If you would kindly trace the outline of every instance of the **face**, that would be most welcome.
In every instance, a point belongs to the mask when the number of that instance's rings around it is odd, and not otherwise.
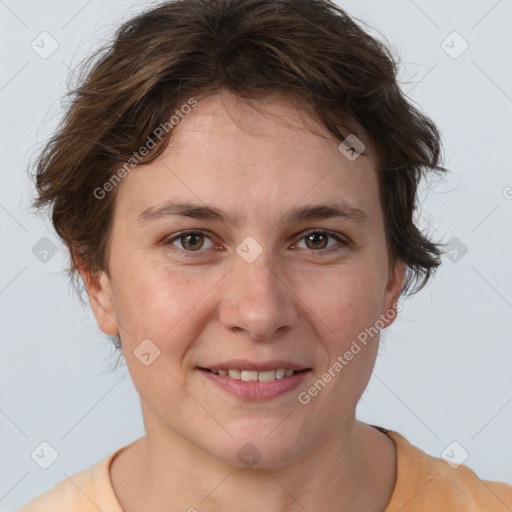
[[[165,152],[152,163],[137,167],[118,184],[108,256],[109,272],[94,280],[85,275],[94,312],[100,328],[109,335],[120,334],[127,365],[141,400],[147,435],[193,447],[208,457],[241,466],[244,449],[261,458],[258,465],[273,467],[284,465],[329,441],[347,425],[370,378],[377,351],[378,335],[362,343],[361,333],[373,326],[387,327],[395,316],[389,314],[398,298],[403,278],[402,265],[390,271],[374,159],[370,151],[351,162],[338,148],[339,142],[325,128],[282,98],[259,103],[273,116],[260,112],[227,93],[205,98],[180,121]],[[281,377],[280,369],[296,371],[293,375]]]

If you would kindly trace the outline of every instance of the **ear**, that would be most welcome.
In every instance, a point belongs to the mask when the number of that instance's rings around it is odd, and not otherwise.
[[[85,264],[76,262],[88,293],[90,304],[99,327],[105,334],[113,336],[119,334],[119,330],[117,322],[113,303],[111,282],[109,277],[105,271],[98,273],[93,273],[87,270]]]
[[[388,282],[384,293],[382,310],[380,316],[386,327],[388,327],[393,323],[397,316],[398,310],[397,311],[398,303],[404,280],[406,270],[406,266],[404,262],[400,260],[397,260],[394,266],[394,268],[390,269]]]

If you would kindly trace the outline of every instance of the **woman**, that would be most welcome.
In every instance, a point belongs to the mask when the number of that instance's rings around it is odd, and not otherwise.
[[[440,246],[425,238],[413,223],[417,186],[424,173],[445,170],[440,164],[440,136],[434,124],[407,102],[397,86],[395,63],[385,47],[362,30],[340,9],[326,0],[184,0],[165,3],[127,22],[118,32],[113,45],[101,54],[77,91],[60,130],[44,149],[37,166],[38,206],[51,205],[54,227],[70,249],[72,274],[83,279],[97,323],[103,332],[117,338],[141,401],[146,435],[64,482],[21,509],[25,512],[48,510],[85,511],[253,510],[502,511],[512,508],[512,486],[482,480],[465,465],[450,465],[423,452],[397,433],[357,421],[355,408],[370,378],[378,349],[379,333],[396,319],[400,295],[421,290],[440,262]]]

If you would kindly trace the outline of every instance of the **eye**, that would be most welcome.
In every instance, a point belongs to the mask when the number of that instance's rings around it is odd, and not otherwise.
[[[162,244],[167,245],[171,245],[191,256],[195,253],[204,252],[203,249],[212,249],[215,245],[209,236],[208,232],[201,230],[188,230],[176,234],[163,240]],[[340,250],[350,243],[340,236],[333,233],[321,230],[311,230],[301,236],[299,244],[305,240],[305,248],[309,249],[313,252],[318,252],[322,254],[333,252]],[[329,238],[334,242],[329,245]],[[341,244],[341,247],[336,246]]]
[[[200,249],[209,249],[213,247],[213,243],[209,237],[208,237],[206,232],[199,230],[191,230],[179,233],[164,241],[164,243],[176,246],[175,242],[179,243],[178,248],[188,252],[201,252]],[[205,247],[205,240],[209,240],[210,245]]]
[[[331,239],[337,242],[342,244],[344,246],[348,245],[347,241],[346,241],[341,237],[332,233],[320,230],[312,230],[302,236],[301,241],[304,240],[307,249],[311,249],[314,251],[330,252],[334,250],[339,250],[341,247],[336,247],[336,243],[328,245],[328,239]]]

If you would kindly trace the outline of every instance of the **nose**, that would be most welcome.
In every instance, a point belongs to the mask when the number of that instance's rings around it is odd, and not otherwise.
[[[264,252],[254,261],[249,263],[236,255],[233,267],[224,280],[219,315],[220,321],[224,327],[238,334],[242,333],[255,340],[266,341],[275,340],[276,336],[282,335],[297,324],[299,316],[297,310],[297,300],[284,274]]]

